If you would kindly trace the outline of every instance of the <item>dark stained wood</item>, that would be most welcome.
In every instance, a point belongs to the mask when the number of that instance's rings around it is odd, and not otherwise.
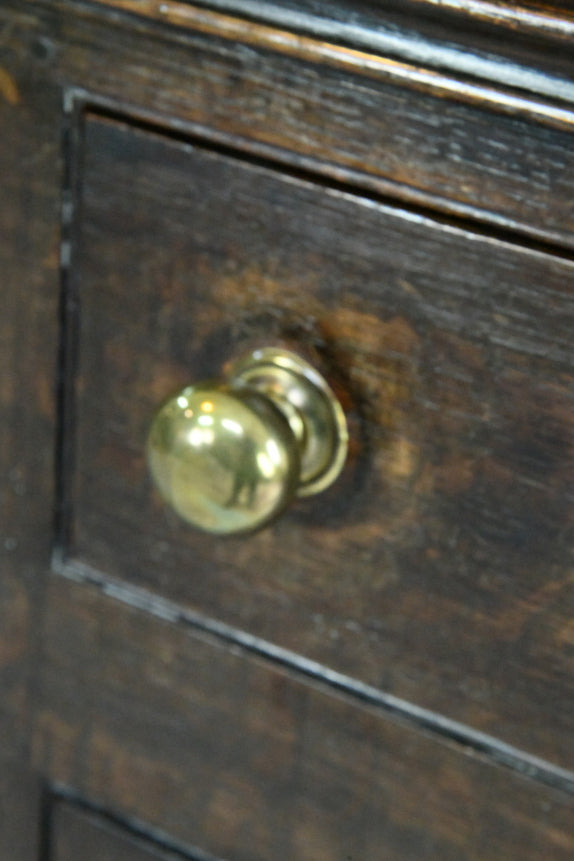
[[[574,765],[573,653],[569,645],[572,599],[571,550],[574,425],[573,382],[574,264],[473,234],[122,125],[91,118],[86,125],[80,238],[73,266],[81,311],[72,537],[68,557],[141,586],[391,692],[482,729],[569,768]],[[327,495],[300,502],[273,527],[252,536],[225,540],[195,533],[162,505],[151,486],[144,459],[145,440],[156,405],[180,386],[214,376],[229,358],[273,338],[283,338],[295,348],[322,347],[328,369],[339,369],[355,432],[354,451],[346,476]]]
[[[105,812],[99,820],[79,815],[92,835],[83,846],[78,812],[56,805],[57,851],[132,861],[135,843],[103,822],[120,821],[188,847],[190,857],[250,861],[422,859],[571,859],[574,849],[568,775],[515,751],[507,769],[501,743],[465,748],[477,726],[566,767],[572,767],[572,685],[571,579],[566,566],[571,539],[571,263],[549,253],[573,248],[572,102],[556,75],[572,78],[572,50],[557,37],[532,37],[470,22],[449,45],[442,12],[415,19],[412,2],[346,4],[347,22],[359,13],[366,29],[359,54],[314,32],[277,42],[277,31],[257,25],[184,22],[180,3],[170,25],[81,0],[2,0],[0,18],[0,860],[34,861],[47,857],[49,787]],[[266,333],[313,349],[347,395],[357,431],[354,460],[342,484],[316,510],[297,506],[279,526],[248,543],[213,544],[193,536],[159,505],[144,472],[141,448],[151,410],[171,387],[213,370],[239,347]],[[95,566],[108,597],[49,573],[61,462],[54,458],[58,391],[67,375],[58,366],[58,292],[66,271],[70,219],[84,232],[72,258],[83,305],[77,428],[67,415],[66,440],[77,448],[74,524],[63,572],[82,578]],[[440,715],[402,725],[350,695],[307,680],[297,667],[305,654],[409,699],[402,716],[423,704],[471,722],[449,741]],[[180,614],[149,598],[143,613],[125,605],[142,603],[136,583],[195,608],[294,649],[283,668],[181,622]],[[116,122],[90,122],[84,212],[71,210],[61,144],[70,106],[83,100],[116,113]],[[253,158],[251,164],[188,147],[190,135]],[[397,38],[397,53],[380,55],[371,37],[375,20]],[[501,241],[432,222],[428,209],[447,221],[458,214]],[[120,126],[117,115],[154,123],[166,136]],[[364,192],[422,210],[410,214],[356,197]],[[523,84],[506,67],[500,58],[517,59],[526,71]],[[419,68],[410,50],[415,42],[427,53],[431,68]],[[335,5],[311,0],[300,7],[334,16]],[[472,43],[478,51],[457,67],[453,51]],[[542,241],[546,253],[516,248],[510,241]],[[351,183],[354,194],[321,188],[321,181]],[[189,165],[202,165],[189,186]]]
[[[87,586],[72,584],[58,577],[52,580],[45,632],[46,664],[35,736],[36,763],[44,772],[122,816],[134,817],[228,861],[328,861],[351,858],[355,861],[471,861],[537,861],[541,858],[569,861],[574,851],[573,797],[544,787],[411,729],[390,722],[374,710],[299,680],[279,668],[114,600]]]
[[[41,808],[40,789],[37,773],[31,772],[26,764],[27,758],[21,751],[13,749],[7,752],[0,748],[0,858],[7,861],[38,861],[39,833],[40,829],[39,812]],[[2,749],[5,742],[14,740],[4,736],[2,740]],[[3,726],[0,720],[0,734],[3,734]]]
[[[570,42],[574,31],[573,4],[526,4],[491,2],[424,0],[360,0],[351,4],[346,0],[282,0],[270,3],[257,0],[200,0],[194,5],[315,35],[320,39],[405,58],[420,65],[443,69],[450,68],[460,74],[501,81],[501,64],[505,81],[522,89],[564,97],[564,90],[569,90],[568,67],[571,60]],[[136,5],[137,0],[98,0],[119,9],[129,2],[136,13],[148,15],[177,4],[159,2]]]
[[[148,841],[133,836],[128,832],[112,824],[100,816],[84,811],[66,803],[58,803],[55,807],[53,816],[51,853],[49,861],[118,861],[181,861],[182,856],[169,853],[159,849]]]
[[[33,670],[36,665],[36,644],[42,575],[49,565],[53,526],[54,383],[56,370],[59,233],[56,216],[59,206],[60,180],[58,111],[60,94],[47,82],[37,81],[29,68],[20,67],[6,47],[5,33],[0,34],[0,687],[0,858],[4,861],[37,861],[39,778],[29,767],[29,733],[33,709]]]
[[[155,116],[167,125],[208,128],[209,134],[239,147],[270,154],[287,163],[313,162],[315,169],[335,177],[348,176],[359,185],[444,211],[512,226],[531,235],[572,247],[574,180],[572,150],[572,114],[567,105],[552,105],[474,84],[404,66],[379,57],[325,46],[317,40],[309,50],[287,39],[288,54],[274,53],[272,35],[262,41],[255,25],[246,45],[217,37],[213,18],[204,33],[182,28],[167,29],[114,13],[113,26],[108,23],[110,11],[61,2],[26,6],[26,11],[11,13],[11,44],[27,52],[33,46],[47,54],[42,73],[65,86],[75,86],[115,101],[126,101],[143,114]]]

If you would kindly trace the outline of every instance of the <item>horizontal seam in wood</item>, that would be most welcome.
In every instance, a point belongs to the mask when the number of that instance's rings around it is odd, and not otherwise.
[[[382,206],[387,206],[451,229],[523,249],[531,253],[555,257],[566,263],[574,263],[574,251],[571,244],[558,234],[538,230],[528,221],[520,222],[513,218],[426,191],[415,186],[408,186],[384,175],[350,168],[258,141],[228,134],[192,121],[178,121],[143,110],[134,105],[99,96],[79,88],[70,88],[64,92],[65,112],[77,110],[101,119],[124,124],[134,129],[178,142],[186,143],[308,182]]]
[[[415,729],[454,745],[468,753],[481,756],[487,761],[557,790],[574,796],[574,773],[521,750],[501,740],[426,708],[414,704],[268,641],[192,610],[182,607],[170,600],[102,573],[81,561],[67,558],[60,553],[54,553],[51,572],[68,580],[98,591],[105,596],[137,611],[143,612],[166,623],[201,634],[284,670],[296,678],[309,680],[326,690],[362,704]]]
[[[171,856],[191,861],[223,861],[196,847],[189,847],[178,842],[161,830],[142,822],[135,817],[124,815],[101,804],[85,797],[72,788],[59,782],[52,782],[47,788],[51,805],[60,804],[67,804],[78,812],[96,817],[126,836],[138,841],[144,841],[147,848],[152,847],[163,853],[167,853]],[[46,857],[42,856],[41,861],[51,861],[52,856]]]

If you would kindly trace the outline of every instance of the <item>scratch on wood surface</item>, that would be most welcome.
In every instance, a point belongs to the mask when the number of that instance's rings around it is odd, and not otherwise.
[[[20,96],[16,85],[13,79],[5,70],[0,67],[0,92],[9,104],[14,105],[18,104],[20,100]]]

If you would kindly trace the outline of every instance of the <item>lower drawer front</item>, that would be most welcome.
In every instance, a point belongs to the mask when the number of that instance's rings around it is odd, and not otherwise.
[[[55,577],[50,585],[44,638],[47,662],[41,689],[34,743],[36,762],[48,779],[69,786],[115,816],[169,834],[172,841],[190,847],[189,858],[199,861],[454,861],[570,861],[574,853],[574,797],[496,765],[450,741],[443,741],[390,719],[376,709],[329,690],[328,686],[309,684],[267,660],[255,659],[185,625],[172,625],[93,589]],[[119,836],[66,812],[58,831],[59,861],[162,858]],[[115,847],[98,853],[89,847]]]
[[[571,262],[474,233],[333,188],[131,126],[90,115],[86,119],[77,243],[73,252],[73,277],[80,307],[73,444],[76,465],[67,490],[70,512],[67,564],[87,564],[412,701],[468,723],[567,767],[574,765],[573,649],[571,551],[574,421],[571,335],[574,311],[574,267]],[[161,400],[180,386],[215,374],[249,344],[285,339],[296,349],[314,345],[347,394],[353,431],[352,455],[342,480],[324,496],[298,503],[274,526],[252,536],[222,540],[192,531],[159,502],[146,472],[144,449],[151,416]]]

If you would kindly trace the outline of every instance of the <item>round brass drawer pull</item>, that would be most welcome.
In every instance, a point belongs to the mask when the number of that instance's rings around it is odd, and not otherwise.
[[[189,523],[211,533],[226,534],[252,531],[270,522],[282,512],[293,497],[311,495],[326,489],[340,474],[346,458],[348,438],[347,425],[342,407],[324,378],[304,359],[284,349],[264,348],[253,352],[233,365],[225,381],[200,383],[185,388],[162,405],[153,419],[147,446],[148,463],[156,486],[163,498]]]

